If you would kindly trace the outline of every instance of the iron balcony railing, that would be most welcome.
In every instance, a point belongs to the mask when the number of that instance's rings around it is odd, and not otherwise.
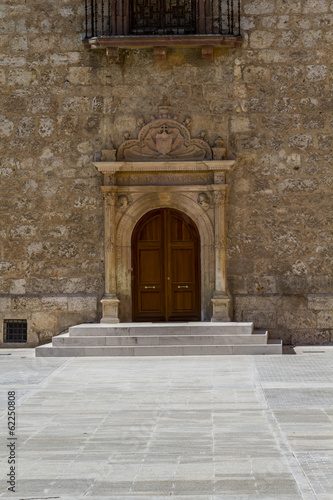
[[[86,39],[100,37],[146,36],[209,35],[240,36],[240,0],[85,0],[85,23]]]

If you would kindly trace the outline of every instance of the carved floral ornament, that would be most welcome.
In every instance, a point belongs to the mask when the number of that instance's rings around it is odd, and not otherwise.
[[[137,139],[130,139],[128,134],[124,135],[127,140],[119,147],[116,156],[117,161],[125,161],[134,162],[138,161],[145,162],[160,160],[161,161],[173,160],[194,161],[218,159],[222,159],[226,151],[222,139],[216,139],[216,147],[213,148],[204,140],[205,134],[201,133],[201,138],[191,138],[189,130],[191,123],[190,118],[186,118],[182,123],[175,118],[171,118],[169,106],[163,105],[159,107],[160,117],[144,125],[144,119],[139,120],[140,131]]]
[[[109,191],[105,191],[104,193],[103,191],[103,197],[105,201],[107,206],[110,206],[115,205],[116,198],[116,194],[113,192]]]
[[[216,206],[224,205],[226,200],[225,192],[221,191],[215,191],[214,194],[214,202]]]

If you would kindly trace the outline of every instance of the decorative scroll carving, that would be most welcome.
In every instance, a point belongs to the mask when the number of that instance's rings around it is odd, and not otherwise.
[[[170,117],[169,107],[164,105],[160,107],[160,119],[154,119],[149,123],[143,126],[138,135],[138,139],[127,139],[120,147],[117,154],[117,160],[136,161],[177,160],[199,161],[206,159],[212,159],[212,151],[210,146],[204,139],[192,139],[189,132],[188,128],[191,122],[188,118],[182,123]]]

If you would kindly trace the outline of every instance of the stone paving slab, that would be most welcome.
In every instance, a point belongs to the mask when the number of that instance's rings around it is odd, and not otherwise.
[[[333,350],[325,349],[323,353],[300,352],[295,356],[240,356],[109,358],[34,358],[34,350],[1,350],[0,366],[0,499],[103,499],[140,500],[146,499],[217,500],[222,499],[255,500],[328,500],[333,498]],[[15,493],[7,491],[8,453],[6,446],[8,439],[6,403],[8,390],[15,390],[17,398],[17,423],[16,438],[17,480]]]

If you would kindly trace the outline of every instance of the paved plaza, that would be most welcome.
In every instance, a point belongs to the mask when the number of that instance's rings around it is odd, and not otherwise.
[[[0,452],[0,499],[135,499],[139,500],[172,498],[186,500],[255,499],[272,500],[333,499],[333,347],[319,346],[296,348],[297,355],[246,356],[229,356],[86,358],[34,358],[34,349],[0,350],[1,389]],[[16,441],[9,437],[7,408],[8,394],[15,390],[16,402]],[[15,449],[15,492],[8,491],[9,456],[12,442]]]

